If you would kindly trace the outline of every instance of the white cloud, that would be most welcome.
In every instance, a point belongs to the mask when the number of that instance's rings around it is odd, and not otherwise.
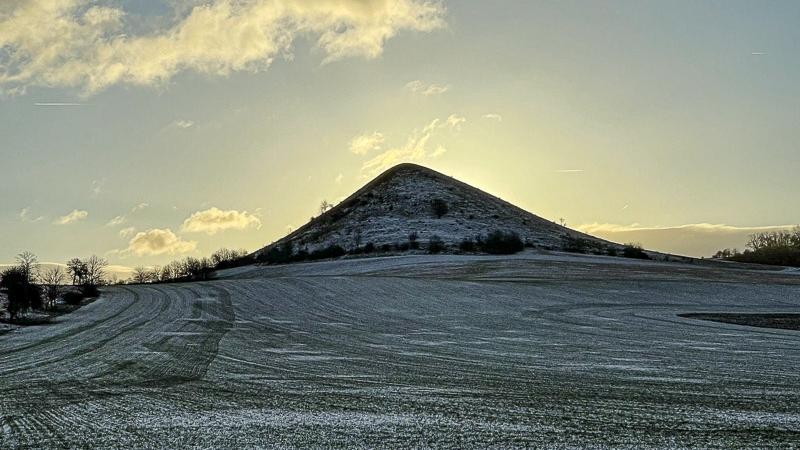
[[[134,235],[136,228],[134,227],[128,227],[121,229],[119,232],[119,236],[123,238],[128,238]]]
[[[168,254],[172,255],[177,254],[187,253],[195,250],[197,246],[197,241],[186,241],[177,236],[169,229],[151,229],[144,232],[139,232],[130,240],[127,248],[121,253],[126,254],[132,254],[138,256],[147,256]]]
[[[187,129],[192,127],[193,125],[194,127],[194,122],[190,120],[177,120],[171,123],[171,127],[183,129]]]
[[[46,1],[13,1],[0,6],[0,84],[7,93],[21,93],[31,86],[74,87],[91,94],[118,83],[137,85],[163,85],[179,72],[189,70],[205,74],[224,76],[237,71],[256,72],[266,70],[276,58],[292,59],[293,42],[299,36],[311,38],[324,55],[323,63],[347,57],[376,58],[382,54],[385,42],[404,30],[427,32],[444,26],[445,8],[438,2],[419,0],[392,0],[374,1],[352,0],[210,0],[184,8],[176,8],[176,18],[155,17],[149,22],[134,24],[125,13],[123,3],[111,0],[91,2],[84,0],[50,0]]]
[[[489,114],[484,114],[482,117],[489,120],[493,120],[498,122],[502,122],[503,119],[501,115],[496,113],[487,113]]]
[[[101,194],[103,189],[106,182],[105,178],[100,180],[93,180],[92,183],[92,197],[97,197]]]
[[[364,176],[372,176],[386,169],[402,162],[418,162],[439,157],[447,151],[442,145],[438,145],[435,150],[428,150],[428,144],[431,138],[440,130],[448,127],[452,128],[458,126],[466,120],[462,117],[451,115],[443,122],[437,118],[421,129],[414,130],[402,147],[391,148],[363,163],[361,171]]]
[[[466,117],[460,116],[453,114],[446,119],[445,123],[452,128],[456,130],[461,130],[461,124],[466,123]]]
[[[45,218],[42,216],[33,217],[31,214],[31,207],[25,207],[20,211],[18,215],[21,221],[28,222],[32,223],[41,221]]]
[[[350,151],[355,154],[359,155],[363,155],[373,150],[379,150],[385,139],[382,133],[378,132],[374,132],[370,134],[364,134],[353,138],[350,142]]]
[[[556,173],[580,173],[584,172],[584,169],[558,169],[560,170],[555,170]]]
[[[65,225],[77,222],[84,219],[88,216],[88,212],[84,210],[78,210],[76,209],[66,215],[60,217],[53,223],[59,225]]]
[[[245,211],[240,212],[235,210],[230,210],[224,211],[212,206],[212,208],[206,210],[193,213],[190,217],[185,220],[182,226],[182,231],[187,232],[203,232],[210,235],[230,229],[241,230],[251,227],[260,228],[262,223],[259,218]]]
[[[120,215],[113,218],[107,222],[106,226],[113,227],[118,226],[126,222],[126,218],[124,215]]]
[[[442,94],[446,92],[450,89],[450,85],[439,85],[432,83],[425,83],[419,80],[412,80],[405,85],[406,89],[413,93],[418,94],[425,96],[429,96],[438,95]]]
[[[341,184],[341,183],[343,179],[343,175],[344,174],[340,173],[335,177],[335,180],[334,180],[336,184]]]
[[[110,220],[106,225],[110,227],[118,226],[126,222],[128,218],[126,215],[118,215]],[[147,208],[150,204],[142,202],[136,205],[130,210],[131,215],[132,214]]]

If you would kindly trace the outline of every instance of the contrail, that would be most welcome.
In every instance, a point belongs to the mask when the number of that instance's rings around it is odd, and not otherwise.
[[[561,173],[580,173],[585,171],[582,169],[560,169],[562,170],[557,170],[554,172]]]

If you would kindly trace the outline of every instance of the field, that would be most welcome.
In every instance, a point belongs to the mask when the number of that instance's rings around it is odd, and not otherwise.
[[[800,313],[800,276],[793,273],[637,261],[606,257],[524,254],[513,257],[427,256],[397,257],[232,269],[211,282],[106,288],[102,298],[46,326],[25,328],[0,336],[0,448],[95,447],[398,447],[742,447],[791,446],[800,441],[800,332],[722,323],[677,316],[686,313]]]

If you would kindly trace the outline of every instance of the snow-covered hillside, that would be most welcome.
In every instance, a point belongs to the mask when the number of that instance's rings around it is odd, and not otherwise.
[[[569,229],[537,216],[476,188],[435,171],[415,164],[401,164],[388,170],[336,206],[286,237],[262,249],[257,254],[288,241],[297,249],[316,250],[332,245],[338,245],[346,249],[353,249],[372,242],[376,247],[406,243],[411,233],[416,233],[420,242],[424,244],[433,236],[439,236],[450,250],[456,249],[462,240],[486,235],[495,230],[516,233],[526,243],[538,248],[549,249],[563,249],[567,236],[591,240],[601,246],[616,245]],[[444,202],[447,212],[438,216],[433,201]]]

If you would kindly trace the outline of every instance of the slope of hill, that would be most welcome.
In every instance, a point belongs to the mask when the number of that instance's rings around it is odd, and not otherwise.
[[[339,204],[282,239],[256,252],[256,256],[274,247],[289,243],[296,249],[304,249],[310,252],[335,244],[349,250],[371,243],[377,247],[407,243],[410,234],[415,233],[423,244],[438,235],[450,251],[456,249],[462,240],[484,236],[495,230],[516,233],[527,245],[544,249],[561,250],[573,238],[586,240],[598,248],[617,247],[621,246],[564,227],[535,215],[476,188],[428,168],[413,164],[400,164],[384,172]]]

